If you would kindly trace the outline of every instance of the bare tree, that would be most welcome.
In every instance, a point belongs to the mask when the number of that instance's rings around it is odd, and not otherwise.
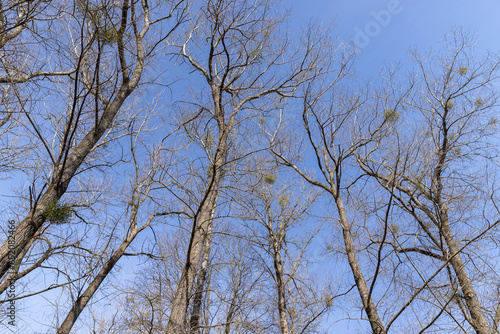
[[[338,214],[338,222],[341,228],[343,245],[342,253],[346,255],[362,304],[362,308],[366,313],[373,333],[385,333],[385,326],[373,300],[370,287],[361,266],[353,232],[353,224],[349,218],[345,202],[347,198],[346,193],[351,181],[345,179],[345,170],[356,151],[371,142],[372,138],[377,135],[380,129],[379,124],[373,124],[371,117],[366,117],[361,112],[366,96],[363,89],[356,91],[350,89],[350,70],[352,65],[349,51],[338,57],[338,63],[334,63],[336,59],[332,56],[330,71],[332,77],[323,79],[310,83],[304,92],[303,99],[302,118],[305,131],[304,135],[313,155],[315,163],[314,168],[319,170],[320,176],[316,177],[294,161],[295,157],[291,156],[293,146],[287,145],[290,140],[279,143],[279,134],[268,132],[272,147],[272,151],[280,163],[291,168],[306,181],[331,196]]]
[[[137,137],[142,133],[138,130],[136,135],[131,137],[131,152],[132,160],[135,168],[135,176],[132,183],[131,197],[126,210],[130,212],[129,223],[126,229],[126,233],[121,242],[108,259],[104,261],[98,272],[83,292],[79,293],[64,320],[58,329],[57,333],[70,333],[71,329],[81,313],[120,259],[125,255],[133,255],[126,253],[132,243],[141,232],[150,227],[153,221],[158,217],[184,213],[183,212],[163,211],[157,211],[153,213],[141,224],[139,211],[146,201],[150,201],[151,193],[161,188],[155,182],[159,168],[158,167],[158,151],[153,151],[148,162],[148,169],[144,172],[141,171],[141,167],[136,155]]]
[[[319,47],[319,40],[307,39],[304,43],[305,49],[299,52],[291,53],[283,62],[283,55],[288,54],[290,49],[288,40],[282,37],[279,43],[275,37],[280,32],[280,20],[275,17],[272,8],[277,5],[266,1],[251,2],[247,1],[221,1],[209,1],[202,5],[202,14],[192,18],[193,27],[187,34],[186,40],[178,45],[179,50],[177,56],[205,80],[207,93],[202,93],[200,98],[188,104],[194,111],[182,120],[187,135],[200,142],[209,162],[205,165],[208,171],[208,178],[203,195],[195,212],[191,230],[191,235],[184,269],[178,285],[167,330],[168,333],[182,333],[186,332],[188,307],[194,295],[194,302],[201,300],[199,293],[192,294],[196,283],[198,292],[203,290],[206,256],[209,256],[212,225],[222,182],[231,162],[242,158],[242,154],[237,153],[237,128],[241,127],[248,111],[258,108],[268,110],[266,103],[276,103],[271,97],[285,98],[292,95],[297,86],[309,80],[314,75],[317,59],[316,51]],[[198,331],[197,319],[200,316],[195,315],[190,323],[192,331]],[[196,118],[196,122],[190,121]]]
[[[460,31],[455,31],[447,38],[445,51],[435,56],[421,55],[417,51],[412,52],[418,73],[412,80],[412,88],[403,106],[386,108],[385,114],[394,123],[400,117],[391,136],[363,154],[357,154],[359,164],[365,173],[375,178],[384,189],[391,191],[405,219],[399,226],[397,236],[387,242],[395,252],[402,254],[414,263],[420,262],[430,264],[429,268],[415,268],[426,276],[430,268],[443,268],[444,281],[439,289],[435,283],[430,292],[441,306],[437,315],[424,329],[430,327],[440,315],[448,316],[455,325],[454,331],[485,333],[497,332],[498,305],[487,306],[485,296],[479,292],[492,284],[498,284],[498,277],[485,277],[484,266],[488,272],[497,266],[485,257],[482,250],[492,247],[489,243],[497,238],[499,220],[495,217],[497,213],[496,162],[498,150],[494,142],[496,119],[492,109],[497,105],[497,93],[492,84],[498,77],[499,62],[496,56],[490,56],[481,61],[476,61],[471,48],[471,39]]]
[[[178,10],[183,1],[175,3],[163,17],[152,18],[148,2],[144,1],[139,5],[125,0],[120,6],[105,3],[100,6],[87,1],[70,4],[76,15],[72,16],[63,16],[60,20],[67,19],[70,29],[74,29],[68,37],[76,69],[70,79],[71,92],[68,105],[61,107],[65,112],[45,115],[40,111],[36,113],[31,112],[27,103],[20,103],[21,112],[27,120],[29,131],[33,132],[40,148],[39,154],[42,161],[47,161],[48,170],[42,172],[44,180],[30,189],[30,210],[17,226],[13,234],[14,248],[9,248],[6,241],[0,249],[0,272],[4,277],[11,265],[9,254],[17,258],[41,228],[47,219],[47,213],[51,206],[57,204],[68,188],[73,177],[77,174],[89,155],[93,154],[99,146],[99,142],[112,127],[114,121],[124,102],[137,87],[144,69],[146,59],[153,50],[145,45],[147,33],[152,25],[172,17],[176,19],[166,34],[159,38],[166,38],[180,22]],[[47,132],[44,122],[52,123],[54,128]],[[46,138],[47,134],[53,138],[54,145]]]
[[[265,168],[272,165],[258,159],[247,172],[245,186],[242,190],[233,200],[241,212],[240,218],[248,231],[247,238],[266,274],[272,282],[275,291],[273,300],[268,302],[275,305],[269,307],[269,311],[277,310],[278,317],[276,324],[282,334],[313,332],[322,315],[333,305],[333,295],[321,286],[322,279],[317,275],[313,283],[307,272],[307,252],[314,238],[320,230],[320,226],[314,226],[314,222],[307,217],[316,196],[306,191],[299,185],[288,180],[291,176],[275,167]]]
[[[41,1],[7,1],[0,4],[0,49],[3,49],[6,44],[20,35],[30,22],[35,19],[40,15],[44,8],[45,10],[49,5]]]
[[[22,114],[22,107],[36,99],[36,91],[43,87],[48,78],[56,78],[74,73],[74,67],[65,61],[66,54],[58,52],[61,45],[54,33],[46,31],[42,42],[39,37],[44,25],[50,25],[57,26],[57,18],[60,13],[60,8],[49,1],[3,1],[0,5],[0,161],[0,172],[15,171],[24,168],[23,163],[33,146],[26,138],[26,134],[22,130],[27,121]]]
[[[182,269],[188,234],[185,230],[172,233],[162,232],[158,237],[158,243],[155,252],[147,253],[126,253],[127,256],[136,255],[148,256],[148,260],[139,269],[133,279],[124,286],[121,291],[120,303],[117,308],[117,316],[112,318],[115,329],[109,332],[113,333],[117,332],[124,333],[141,333],[164,332],[168,323],[169,311],[174,297],[176,284]],[[109,327],[110,318],[104,324]]]

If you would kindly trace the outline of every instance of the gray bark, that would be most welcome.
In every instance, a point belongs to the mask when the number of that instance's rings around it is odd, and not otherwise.
[[[83,293],[77,298],[57,332],[57,334],[69,334],[74,324],[92,297],[101,285],[118,261],[123,255],[127,248],[143,228],[140,229],[134,228],[131,232],[109,259],[108,259],[103,267],[98,274]]]
[[[385,333],[385,328],[378,314],[377,309],[372,300],[369,289],[356,256],[356,252],[352,237],[350,228],[343,202],[339,196],[335,196],[335,200],[340,218],[340,222],[342,227],[345,249],[350,267],[353,274],[356,285],[363,304],[363,307],[368,317],[372,331],[372,333],[377,334]]]
[[[448,133],[449,129],[448,120],[450,109],[445,103],[443,115],[441,117],[442,143],[439,148],[438,155],[438,161],[434,169],[432,181],[432,189],[435,204],[438,209],[439,224],[440,230],[448,248],[449,259],[461,287],[470,317],[469,322],[477,333],[482,334],[491,334],[492,332],[482,308],[479,300],[463,262],[459,246],[455,240],[451,231],[449,221],[448,208],[443,195],[443,184],[442,175],[449,150]]]
[[[0,248],[0,277],[4,277],[11,266],[11,262],[9,258],[16,258],[26,246],[41,227],[45,221],[45,212],[47,207],[52,203],[59,200],[67,190],[72,178],[93,148],[104,134],[106,130],[110,128],[114,119],[127,97],[131,94],[138,84],[143,71],[144,57],[142,40],[150,25],[146,23],[142,30],[138,35],[136,41],[137,59],[135,65],[135,70],[130,78],[125,60],[123,42],[118,42],[118,52],[123,71],[122,72],[122,83],[114,99],[107,105],[100,118],[93,127],[85,136],[79,144],[68,154],[67,158],[62,160],[55,168],[54,176],[47,186],[46,189],[25,217],[16,228],[12,236],[14,243],[10,245],[6,241]],[[127,15],[128,2],[124,1],[124,15]]]
[[[193,223],[193,229],[190,240],[190,244],[184,268],[179,282],[176,291],[172,305],[169,321],[167,326],[166,333],[176,334],[187,332],[187,316],[188,310],[191,300],[194,283],[197,275],[200,262],[207,237],[212,225],[213,218],[217,202],[219,180],[215,181],[209,185],[208,192],[204,202],[201,205],[198,216]],[[213,175],[218,174],[216,171]]]
[[[278,296],[278,308],[280,325],[280,329],[282,334],[290,334],[287,315],[286,296],[286,289],[284,280],[283,263],[281,257],[281,248],[282,246],[279,240],[275,240],[273,242],[273,259],[275,271],[276,279],[276,285]],[[273,236],[274,239],[276,238]]]
[[[192,311],[190,321],[190,330],[191,334],[201,333],[200,322],[202,311],[202,305],[205,287],[207,279],[208,273],[208,266],[210,258],[211,234],[211,226],[209,226],[208,229],[203,252],[202,259],[201,267],[197,279],[196,289],[194,294],[194,298]]]

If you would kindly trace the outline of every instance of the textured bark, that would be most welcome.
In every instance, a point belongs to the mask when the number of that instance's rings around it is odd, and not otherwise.
[[[284,280],[283,265],[281,257],[281,244],[278,240],[274,240],[273,245],[273,259],[275,271],[276,279],[276,285],[278,296],[278,308],[280,324],[280,329],[282,334],[288,334],[290,333],[287,315],[286,296],[286,289]]]
[[[282,99],[291,95],[298,86],[309,78],[308,73],[312,68],[307,60],[309,56],[309,48],[300,66],[287,75],[284,68],[280,68],[283,63],[271,53],[267,64],[263,67],[264,62],[251,55],[255,44],[260,42],[260,47],[267,47],[269,38],[268,30],[273,30],[278,20],[272,21],[267,3],[240,1],[218,1],[208,1],[202,9],[203,13],[199,21],[200,27],[205,24],[206,30],[199,28],[193,30],[184,43],[179,45],[179,54],[194,71],[203,76],[207,83],[211,94],[210,106],[200,104],[200,114],[204,113],[217,122],[218,132],[218,140],[215,154],[206,150],[212,164],[212,174],[194,219],[185,264],[175,295],[166,332],[170,334],[186,333],[188,329],[187,313],[190,305],[194,307],[195,313],[201,312],[196,309],[202,294],[198,292],[193,300],[196,276],[204,273],[200,268],[204,247],[210,244],[207,234],[211,230],[223,171],[226,165],[229,148],[229,137],[233,132],[236,122],[245,122],[245,120],[236,120],[237,114],[257,100],[269,95],[277,95]],[[207,53],[197,59],[198,54],[187,51],[191,40],[197,40],[192,43],[206,43]],[[200,53],[202,49],[199,45],[194,49]],[[202,31],[209,33],[199,35]]]
[[[322,183],[314,180],[302,171],[278,152],[273,152],[277,156],[288,166],[292,168],[309,183],[324,190],[334,198],[338,213],[343,234],[343,238],[345,250],[350,268],[354,278],[356,286],[362,302],[363,308],[367,315],[373,334],[380,334],[386,333],[386,329],[379,316],[377,308],[373,302],[371,295],[356,255],[356,251],[351,233],[351,229],[344,205],[337,186],[333,177],[340,169],[331,170],[328,165],[324,166],[319,162],[319,165],[323,172],[328,183]],[[306,121],[306,128],[311,142],[314,146],[310,129]],[[321,161],[320,152],[316,150],[317,161]]]
[[[11,26],[7,26],[5,20],[5,15],[4,10],[0,2],[0,50],[6,45],[6,43],[15,38],[24,30],[27,25],[33,18],[31,15],[33,14],[33,7],[37,6],[30,6],[32,9],[29,14],[27,8],[27,2],[23,3],[22,2],[12,7],[8,5],[8,10],[18,10],[17,21]]]
[[[486,318],[477,295],[463,263],[459,248],[451,233],[448,222],[442,222],[442,230],[443,236],[449,248],[451,257],[449,261],[451,264],[456,274],[468,309],[470,314],[470,323],[478,334],[491,334],[492,332]]]
[[[211,234],[211,227],[209,225],[206,238],[202,257],[202,261],[200,271],[197,277],[196,289],[194,295],[193,306],[190,321],[190,333],[192,334],[201,333],[200,323],[200,319],[202,314],[202,304],[208,273],[208,266],[210,258]]]
[[[176,290],[168,323],[166,333],[174,334],[187,332],[187,318],[188,308],[190,304],[195,280],[198,274],[198,270],[208,232],[211,230],[212,223],[217,201],[219,180],[209,185],[209,190],[205,200],[201,206],[198,217],[193,224],[194,228],[191,235],[190,244],[186,261],[181,277]]]
[[[385,333],[385,328],[378,314],[377,309],[372,300],[367,284],[356,256],[356,252],[352,238],[349,224],[343,202],[339,196],[335,196],[335,200],[339,214],[343,233],[343,238],[348,261],[352,271],[357,288],[363,304],[363,307],[368,317],[373,334],[381,334]]]
[[[222,104],[222,92],[219,83],[215,82],[213,77],[210,78],[206,77],[211,90],[213,106],[213,113],[217,122],[219,133],[216,151],[213,157],[213,162],[209,179],[205,192],[194,219],[184,268],[176,290],[168,323],[166,333],[171,334],[186,333],[188,330],[188,308],[192,301],[194,285],[197,275],[203,274],[200,268],[204,248],[210,249],[210,243],[211,239],[209,235],[212,228],[213,220],[217,203],[220,185],[228,151],[228,138],[234,126],[234,118],[238,110],[233,110],[231,116],[226,123],[224,106]],[[203,298],[201,289],[195,298]],[[190,57],[189,59],[194,67],[198,68]],[[206,73],[204,69],[201,73]]]
[[[451,231],[449,220],[448,208],[443,193],[443,173],[446,160],[450,149],[448,137],[449,128],[448,119],[450,115],[450,108],[446,102],[441,118],[442,142],[439,148],[438,155],[438,162],[434,169],[432,181],[432,191],[434,194],[434,203],[438,210],[440,232],[444,239],[448,248],[449,259],[460,285],[470,316],[469,322],[478,334],[491,334],[492,332],[482,308],[481,304],[472,284],[472,282],[465,268],[460,251],[459,246],[455,240]]]
[[[60,199],[66,191],[72,178],[91,151],[103,135],[111,126],[115,117],[126,99],[137,86],[143,72],[144,58],[142,40],[150,25],[146,23],[136,40],[137,58],[134,71],[130,78],[127,69],[122,71],[122,83],[114,99],[107,106],[94,126],[85,136],[77,146],[68,154],[67,158],[62,160],[55,168],[54,176],[39,199],[16,228],[12,236],[14,242],[10,247],[7,241],[0,248],[0,277],[4,277],[11,265],[9,258],[16,258],[42,226],[45,221],[45,213],[47,206]],[[125,57],[123,53],[123,43],[118,43],[118,50],[120,61],[123,67],[127,67],[125,63]],[[128,9],[128,2],[124,1],[124,8]],[[126,9],[124,14],[127,15]]]
[[[118,261],[123,255],[127,248],[143,228],[140,229],[134,228],[127,237],[121,244],[119,247],[108,260],[98,274],[83,293],[77,298],[68,314],[59,328],[56,334],[69,334],[74,324],[92,297],[101,285]]]
[[[111,104],[105,111],[99,123],[90,131],[76,148],[69,156],[63,170],[61,172],[62,176],[59,182],[58,175],[55,175],[53,179],[39,200],[26,216],[19,224],[13,233],[14,247],[10,249],[6,241],[0,248],[0,276],[4,276],[10,267],[9,252],[13,251],[13,256],[16,258],[43,224],[45,221],[44,213],[49,204],[59,200],[66,191],[72,178],[86,157],[104,133],[111,125],[114,118],[125,100],[130,94],[136,85],[127,84],[122,86],[117,96]],[[141,73],[138,73],[135,82],[138,82]]]
[[[234,116],[237,111],[233,111],[231,119],[226,123],[224,117],[224,109],[221,103],[221,93],[218,85],[211,83],[211,87],[215,113],[220,133],[211,171],[211,175],[197,214],[193,222],[193,226],[185,264],[175,295],[167,328],[166,333],[170,334],[187,333],[187,320],[188,308],[191,302],[195,280],[198,275],[204,273],[199,270],[204,248],[209,250],[211,241],[210,232],[212,229],[213,220],[217,203],[220,185],[228,151],[228,138],[234,126]],[[196,298],[202,298],[202,291],[200,291]]]
[[[219,188],[222,177],[222,169],[226,160],[228,131],[223,121],[219,123],[221,134],[218,142],[211,174],[204,196],[200,204],[197,214],[194,219],[186,260],[181,277],[176,290],[168,323],[166,333],[172,334],[183,333],[187,333],[187,320],[188,308],[191,302],[195,280],[199,273],[199,269],[204,249],[209,251],[211,238],[209,234],[212,228],[213,220],[217,203]],[[217,114],[223,119],[220,104],[216,103]],[[202,291],[199,291],[198,298],[202,298]],[[219,100],[216,95],[214,98],[218,103]]]
[[[497,306],[494,318],[493,326],[494,332],[495,334],[499,334],[500,332],[499,328],[500,320],[500,301]]]
[[[470,323],[476,332],[480,334],[491,334],[492,332],[482,308],[481,304],[464,265],[459,246],[455,240],[451,231],[449,223],[447,206],[444,202],[441,195],[442,190],[441,173],[442,162],[444,162],[445,156],[443,153],[442,161],[436,169],[435,178],[437,186],[436,189],[437,192],[436,201],[439,207],[440,231],[448,247],[449,261],[457,277],[461,290],[462,290],[467,308],[470,314]]]

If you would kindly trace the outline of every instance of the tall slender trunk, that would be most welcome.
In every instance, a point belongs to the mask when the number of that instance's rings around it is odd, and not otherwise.
[[[286,296],[286,289],[284,280],[283,265],[281,257],[281,243],[277,240],[273,240],[273,256],[274,264],[276,279],[276,285],[278,296],[278,308],[281,334],[288,334],[290,333],[287,315]]]
[[[454,270],[464,295],[465,302],[470,314],[470,323],[478,334],[491,334],[492,330],[487,321],[477,294],[474,289],[472,282],[465,268],[460,252],[459,246],[454,238],[450,228],[448,209],[445,199],[443,199],[443,185],[442,174],[444,170],[447,157],[450,148],[448,140],[448,136],[449,128],[447,120],[450,111],[448,107],[445,107],[441,122],[443,136],[442,143],[438,152],[438,162],[433,172],[432,185],[432,190],[434,194],[434,203],[439,209],[438,213],[440,226],[440,231],[448,247],[450,259],[449,260]]]
[[[190,245],[188,249],[186,262],[175,294],[169,319],[166,331],[169,334],[179,334],[187,332],[187,315],[192,295],[194,284],[198,271],[204,248],[206,247],[207,236],[212,228],[213,219],[217,203],[220,178],[219,173],[221,172],[216,170],[216,166],[206,193],[205,201],[202,201],[198,217],[193,223],[194,225],[190,240]]]
[[[453,268],[459,282],[468,309],[470,314],[470,323],[478,334],[490,334],[493,332],[488,323],[480,302],[471,280],[466,270],[461,256],[459,247],[452,234],[449,224],[446,204],[441,202],[440,204],[441,218],[441,232],[448,246],[449,252],[451,257],[449,261]]]
[[[368,317],[373,334],[381,334],[385,333],[385,328],[378,314],[377,309],[373,302],[363,274],[356,256],[356,252],[352,238],[350,227],[343,202],[339,196],[335,196],[336,205],[339,213],[341,226],[343,231],[343,236],[345,248],[351,270],[354,276],[355,283],[362,301],[364,309]]]
[[[219,189],[228,150],[228,138],[234,126],[234,117],[232,117],[228,123],[225,123],[224,116],[224,110],[221,104],[221,92],[218,86],[212,82],[210,83],[214,105],[214,112],[219,130],[219,136],[216,150],[213,160],[213,164],[210,169],[211,173],[207,187],[205,191],[205,195],[200,204],[199,210],[195,216],[185,264],[174,298],[166,333],[169,334],[179,334],[187,332],[187,318],[188,308],[191,302],[192,292],[195,280],[197,275],[204,272],[198,270],[203,252],[204,247],[210,248],[211,238],[207,237],[211,231],[218,198]],[[198,298],[202,298],[203,289],[195,296]]]
[[[11,266],[11,262],[9,259],[16,258],[22,251],[42,226],[45,221],[45,211],[50,204],[59,200],[66,191],[72,178],[80,166],[104,133],[111,125],[114,118],[123,103],[133,89],[127,85],[122,87],[116,98],[102,115],[101,120],[84,138],[81,142],[68,157],[65,162],[64,168],[57,173],[49,185],[36,204],[19,224],[13,233],[11,239],[15,243],[11,244],[5,242],[0,248],[0,277],[3,277]]]
[[[123,255],[127,248],[143,228],[140,229],[134,228],[127,237],[121,244],[119,247],[108,260],[98,274],[83,293],[77,298],[68,314],[59,328],[56,334],[69,334],[75,322],[90,300],[118,261]]]
[[[208,274],[208,267],[210,254],[211,238],[211,231],[212,227],[209,225],[208,229],[204,248],[202,257],[202,261],[200,271],[197,277],[196,291],[195,289],[192,311],[190,322],[190,333],[193,334],[200,333],[200,325],[201,311],[204,292]]]

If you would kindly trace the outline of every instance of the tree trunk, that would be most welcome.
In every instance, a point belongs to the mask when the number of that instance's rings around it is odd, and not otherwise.
[[[273,256],[274,264],[276,279],[276,285],[278,296],[278,308],[280,324],[281,334],[290,334],[287,315],[286,296],[285,285],[283,271],[283,265],[281,257],[281,245],[278,240],[273,240],[273,249],[274,251]]]
[[[201,309],[205,287],[206,282],[208,273],[208,267],[210,254],[211,238],[211,231],[212,227],[209,225],[208,229],[204,247],[200,272],[198,275],[197,280],[196,288],[194,296],[193,307],[190,322],[190,333],[193,334],[200,333],[200,327]]]
[[[339,214],[341,226],[342,226],[345,249],[350,267],[353,274],[355,282],[363,304],[363,307],[368,317],[373,334],[381,334],[385,333],[385,328],[378,314],[376,306],[374,304],[372,299],[357,258],[349,224],[343,203],[339,196],[335,196],[335,199]]]
[[[207,233],[212,229],[212,222],[217,202],[218,190],[218,185],[219,181],[214,180],[213,184],[209,185],[209,191],[205,201],[201,206],[198,218],[194,223],[195,225],[191,237],[186,261],[174,298],[166,333],[169,334],[179,334],[187,332],[187,315],[195,279],[198,273],[198,269],[207,237]]]
[[[121,243],[120,247],[116,250],[84,292],[77,298],[65,319],[59,328],[56,334],[69,334],[74,324],[85,307],[118,261],[123,255],[127,248],[143,228],[140,229],[134,228],[125,240]]]
[[[210,249],[210,245],[211,239],[209,234],[212,229],[213,219],[217,204],[219,188],[228,150],[228,137],[234,126],[234,121],[232,119],[227,125],[224,120],[224,110],[221,105],[220,91],[216,85],[211,86],[215,112],[219,129],[219,138],[217,144],[217,148],[213,160],[213,164],[210,169],[211,173],[204,197],[201,201],[197,217],[195,214],[185,265],[174,298],[166,333],[169,334],[178,334],[187,332],[187,315],[195,279],[199,273],[198,270],[203,252],[204,248]],[[197,296],[197,298],[202,298],[202,289]]]
[[[0,247],[0,277],[4,277],[11,265],[10,258],[16,258],[26,246],[41,227],[45,221],[45,210],[50,204],[59,200],[66,191],[72,178],[85,159],[108,128],[111,126],[112,122],[125,100],[130,94],[138,83],[142,70],[142,65],[140,72],[134,74],[134,79],[127,84],[124,84],[113,101],[104,112],[99,122],[84,138],[65,161],[63,169],[55,173],[53,179],[40,199],[16,228],[12,235],[13,245],[6,242]]]
[[[131,76],[128,69],[130,65],[126,63],[126,58],[124,54],[123,38],[118,38],[118,51],[119,61],[122,68],[122,83],[115,97],[106,107],[94,126],[68,155],[66,159],[62,159],[54,168],[54,175],[45,192],[41,194],[40,199],[16,228],[12,235],[13,245],[6,242],[0,247],[0,277],[4,278],[11,265],[11,259],[18,256],[45,222],[45,211],[47,206],[61,198],[69,186],[71,180],[81,165],[103,135],[112,125],[114,119],[124,102],[137,86],[142,75],[144,63],[144,53],[142,40],[149,28],[149,18],[146,17],[144,26],[136,37],[136,57],[135,68]],[[122,30],[127,23],[128,12],[129,8],[128,1],[124,1],[122,13]]]
[[[459,247],[454,239],[450,229],[446,204],[440,202],[441,220],[441,232],[448,246],[451,258],[449,260],[458,279],[468,309],[470,313],[470,322],[477,334],[491,334],[492,331],[488,323],[482,308],[478,297],[473,286],[470,278],[464,266]]]

